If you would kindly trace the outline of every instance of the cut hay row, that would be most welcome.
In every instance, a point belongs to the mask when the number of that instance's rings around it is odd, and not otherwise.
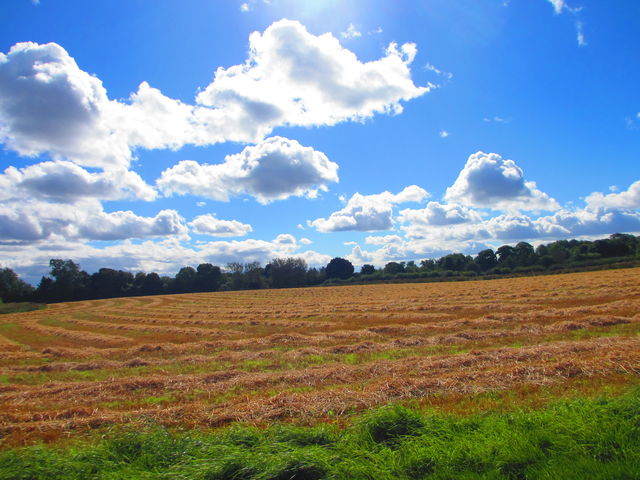
[[[525,385],[562,384],[567,378],[637,382],[640,360],[640,268],[543,277],[447,283],[377,285],[213,293],[124,298],[54,304],[44,310],[0,316],[0,376],[0,434],[10,443],[54,437],[72,430],[144,418],[170,425],[219,425],[236,419],[261,422],[276,418],[318,418],[382,404],[390,400],[433,398],[438,395],[514,388]],[[7,341],[25,350],[7,351]]]
[[[13,352],[23,350],[23,346],[17,342],[6,337],[0,334],[0,354],[6,352]]]
[[[103,322],[92,320],[82,320],[77,318],[64,316],[64,321],[87,329],[100,329],[150,333],[158,333],[191,336],[196,338],[201,337],[221,337],[228,336],[229,332],[217,329],[197,328],[177,326],[166,326],[149,324],[147,325],[142,325],[134,323],[119,323]]]
[[[618,317],[606,318],[597,317],[586,322],[561,322],[543,327],[532,325],[523,325],[515,331],[480,331],[476,330],[464,331],[451,335],[417,336],[402,336],[386,341],[370,341],[342,343],[330,346],[304,346],[284,352],[267,347],[263,349],[252,350],[244,349],[218,348],[209,355],[172,355],[168,358],[154,358],[126,355],[127,360],[115,361],[109,360],[85,361],[51,361],[41,365],[17,366],[6,368],[0,368],[0,374],[7,375],[28,372],[59,372],[101,370],[109,370],[115,373],[132,368],[183,365],[203,365],[215,362],[225,362],[237,364],[253,360],[272,361],[275,365],[279,362],[292,362],[310,356],[333,358],[339,362],[339,355],[360,354],[373,354],[383,352],[394,351],[396,356],[406,356],[418,348],[444,346],[463,346],[471,344],[474,349],[482,349],[479,344],[501,340],[503,344],[516,341],[528,345],[536,343],[553,333],[583,330],[630,324],[630,320]]]
[[[97,314],[90,317],[91,321],[109,324],[118,325],[122,324],[127,325],[131,324],[156,325],[180,325],[204,327],[231,327],[229,328],[238,327],[242,328],[251,327],[275,327],[279,329],[325,329],[334,327],[339,324],[337,322],[315,321],[294,321],[279,319],[274,319],[270,317],[261,318],[257,317],[245,320],[230,320],[221,318],[216,314],[200,318],[190,314],[188,318],[182,318],[178,316],[168,316],[160,314],[146,317],[138,316],[139,312],[131,313],[128,315],[124,313],[117,314]]]
[[[233,420],[266,422],[274,419],[315,417],[372,407],[394,400],[417,398],[444,393],[468,393],[558,382],[568,378],[590,377],[621,373],[640,375],[640,343],[636,339],[622,342],[600,340],[584,345],[568,342],[550,347],[533,347],[517,351],[510,349],[460,355],[459,358],[412,359],[361,366],[337,366],[274,374],[244,374],[233,371],[218,375],[168,379],[157,376],[126,381],[82,385],[70,390],[61,385],[54,385],[32,392],[44,398],[91,398],[84,406],[50,411],[39,411],[37,398],[26,395],[13,398],[22,408],[0,415],[3,427],[0,431],[5,434],[60,427],[60,420],[68,428],[115,422],[124,419],[153,418],[160,423],[174,425],[184,422],[217,425]],[[197,401],[185,401],[160,409],[155,406],[139,407],[126,411],[113,411],[100,407],[99,403],[121,397],[128,398],[131,392],[142,391],[146,394],[174,392],[181,394],[204,389],[208,395],[224,393],[239,387],[265,390],[266,395],[239,395],[231,400],[212,404],[203,401],[204,395]],[[295,392],[291,388],[301,386],[313,387],[308,392]],[[274,395],[266,393],[279,387],[283,393]],[[613,347],[615,351],[603,356],[599,352]]]
[[[64,328],[53,326],[43,326],[38,323],[36,319],[30,319],[20,322],[20,326],[25,329],[32,331],[37,335],[52,336],[62,337],[79,342],[84,342],[102,346],[119,346],[131,343],[132,339],[128,337],[115,335],[109,335],[86,332],[72,331]]]
[[[59,402],[64,399],[85,399],[92,402],[109,401],[142,389],[147,394],[172,391],[186,393],[197,390],[221,394],[231,390],[267,388],[302,386],[318,387],[339,384],[349,384],[380,379],[419,377],[453,374],[471,370],[475,371],[484,370],[498,372],[505,368],[521,367],[526,368],[547,365],[558,365],[574,361],[588,362],[596,371],[617,371],[622,368],[635,374],[640,370],[640,338],[600,338],[586,341],[561,342],[518,348],[504,348],[451,355],[440,355],[432,357],[412,357],[395,360],[384,360],[358,365],[339,364],[313,367],[298,370],[269,372],[247,372],[236,370],[206,374],[169,376],[157,375],[108,380],[97,382],[53,382],[40,386],[21,386],[20,391],[8,391],[0,393],[0,402],[8,404],[15,403],[19,409],[43,407],[46,401]],[[1,420],[10,411],[0,414]]]

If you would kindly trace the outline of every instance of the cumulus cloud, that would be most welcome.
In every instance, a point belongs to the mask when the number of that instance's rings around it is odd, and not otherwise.
[[[552,215],[535,218],[525,215],[517,215],[505,214],[475,223],[462,223],[445,225],[435,229],[432,225],[412,224],[401,227],[405,236],[393,235],[366,238],[365,243],[379,248],[368,250],[353,242],[351,254],[345,256],[356,265],[370,263],[381,266],[390,261],[416,260],[426,258],[437,258],[452,252],[460,252],[466,254],[474,254],[486,248],[496,248],[502,244],[528,240],[534,242],[548,242],[566,238],[598,238],[617,232],[636,233],[640,232],[640,213],[633,211],[608,210],[583,208],[570,211],[562,210]]]
[[[534,181],[525,181],[523,171],[513,160],[503,159],[499,154],[479,152],[471,155],[453,185],[446,190],[445,199],[450,202],[456,202],[468,206],[490,208],[496,210],[556,210],[560,208],[557,202],[539,189]]]
[[[402,111],[401,103],[425,94],[431,87],[417,87],[411,79],[410,66],[417,52],[414,44],[390,44],[382,59],[362,63],[331,34],[314,36],[299,22],[282,20],[272,24],[263,32],[254,32],[249,39],[249,58],[242,64],[216,70],[212,83],[200,91],[193,106],[170,98],[144,81],[126,101],[110,100],[100,79],[80,69],[73,58],[60,46],[54,43],[42,45],[30,42],[15,44],[7,54],[0,53],[0,141],[21,155],[33,157],[46,152],[57,160],[66,159],[82,165],[96,167],[128,166],[135,149],[179,148],[186,144],[205,145],[229,141],[257,143],[278,126],[317,126],[367,118],[377,113],[396,114]]]
[[[96,166],[126,162],[130,155],[128,147],[117,140],[111,125],[115,112],[101,81],[81,70],[63,48],[53,43],[42,45],[30,42],[15,44],[7,54],[0,53],[0,139],[9,148],[25,156],[36,156],[46,151],[56,158],[67,158],[82,164]]]
[[[401,237],[397,235],[387,235],[385,236],[369,236],[365,238],[365,243],[373,245],[382,245],[395,244],[399,244],[403,241]]]
[[[442,204],[438,202],[429,202],[426,208],[422,209],[406,209],[401,211],[398,218],[401,223],[409,223],[434,226],[439,226],[475,222],[479,222],[482,218],[478,212],[461,205],[453,204]]]
[[[640,208],[640,181],[636,181],[625,191],[617,193],[606,194],[606,195],[600,192],[595,192],[586,197],[586,202],[589,207],[595,208],[618,209],[636,209]]]
[[[98,173],[91,173],[76,164],[66,161],[57,161],[53,162],[44,162],[19,169],[12,166],[7,168],[0,176],[0,199],[4,200],[31,197],[57,202],[71,203],[84,198],[91,198],[103,200],[140,199],[148,201],[154,200],[157,195],[156,191],[149,185],[145,183],[137,173],[124,169],[112,169]]]
[[[304,147],[296,141],[280,137],[272,137],[254,146],[248,146],[241,153],[227,156],[223,164],[199,164],[194,161],[185,160],[163,172],[157,182],[158,187],[165,195],[178,194],[192,194],[227,202],[232,196],[244,194],[252,195],[262,204],[295,196],[316,197],[319,190],[327,191],[326,183],[338,181],[338,165],[327,158],[325,154],[310,147]]]
[[[393,217],[394,205],[401,203],[414,202],[420,202],[429,196],[428,192],[413,184],[397,194],[386,191],[379,194],[368,195],[354,194],[349,200],[344,208],[331,214],[328,218],[320,218],[308,222],[308,225],[313,227],[322,232],[351,231],[378,231],[392,229],[394,222]]]
[[[0,245],[0,257],[5,265],[15,269],[19,274],[28,280],[34,282],[49,271],[48,264],[50,258],[72,258],[90,273],[104,266],[132,271],[154,271],[160,274],[174,275],[180,268],[186,265],[195,266],[204,262],[221,265],[231,262],[245,263],[255,261],[265,264],[274,258],[293,256],[302,258],[311,266],[325,266],[332,257],[310,250],[300,251],[300,246],[297,241],[288,242],[278,237],[270,241],[253,239],[205,242],[194,246],[187,246],[176,238],[167,238],[160,240],[145,240],[140,242],[126,241],[100,248],[77,242],[49,243],[16,249],[13,245]]]
[[[153,217],[145,217],[139,216],[130,211],[105,212],[99,202],[92,199],[77,201],[72,208],[62,203],[50,203],[32,199],[25,199],[21,201],[11,201],[0,204],[0,243],[27,244],[41,242],[84,240],[121,240],[131,238],[141,238],[167,236],[175,236],[184,237],[187,232],[183,218],[174,210],[163,210]]]
[[[100,212],[94,215],[90,215],[81,223],[73,226],[71,232],[74,237],[92,240],[118,240],[136,238],[158,237],[176,235],[185,235],[187,231],[184,225],[184,219],[174,210],[163,210],[153,217],[141,217],[130,211],[118,211],[110,213]]]
[[[339,41],[330,32],[316,37],[297,21],[281,20],[268,27],[263,33],[255,32],[250,35],[250,56],[245,64],[217,70],[213,82],[198,95],[197,99],[201,104],[233,111],[247,113],[247,122],[259,123],[270,128],[275,125],[330,125],[347,120],[358,120],[369,117],[376,113],[398,113],[402,111],[401,103],[429,92],[430,87],[418,87],[412,82],[409,67],[417,52],[414,44],[390,44],[384,57],[370,62],[360,62],[354,53],[342,47]]]
[[[521,214],[504,214],[474,223],[450,224],[439,228],[419,223],[409,223],[401,227],[405,234],[405,239],[413,243],[420,242],[433,248],[451,244],[464,244],[470,242],[488,242],[501,243],[513,241],[530,240],[550,241],[565,238],[606,235],[616,232],[627,232],[631,233],[640,231],[640,214],[634,211],[622,210],[609,210],[584,208],[572,210],[563,209],[551,215],[536,218]]]
[[[194,233],[220,237],[237,237],[244,236],[253,231],[252,226],[248,224],[244,224],[235,220],[221,220],[210,214],[199,216],[189,223],[189,225]]]

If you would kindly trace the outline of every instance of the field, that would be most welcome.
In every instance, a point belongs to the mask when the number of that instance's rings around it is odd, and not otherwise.
[[[115,425],[161,425],[169,427],[220,427],[236,421],[263,427],[277,421],[301,425],[346,424],[353,415],[394,401],[455,414],[469,414],[521,405],[535,407],[553,397],[587,396],[604,392],[621,392],[640,382],[640,268],[575,274],[472,282],[380,285],[210,293],[128,298],[53,304],[42,310],[0,316],[0,435],[4,447],[58,441]]]

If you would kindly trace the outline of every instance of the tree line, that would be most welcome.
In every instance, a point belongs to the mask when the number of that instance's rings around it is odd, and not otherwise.
[[[204,262],[196,267],[185,266],[173,277],[143,272],[133,273],[104,267],[90,275],[72,260],[50,259],[50,275],[43,276],[36,288],[25,282],[10,268],[0,269],[0,298],[5,302],[31,301],[48,303],[53,302],[131,296],[252,289],[301,287],[336,283],[457,277],[496,276],[517,273],[524,274],[608,264],[621,260],[640,259],[640,237],[618,233],[606,238],[593,241],[583,240],[562,240],[535,247],[526,242],[519,242],[515,246],[503,245],[496,250],[486,249],[473,256],[456,253],[449,254],[437,259],[425,259],[419,262],[388,262],[382,269],[365,263],[358,274],[349,260],[337,257],[321,268],[308,268],[304,259],[291,257],[274,259],[263,267],[259,262],[226,264],[223,268]]]

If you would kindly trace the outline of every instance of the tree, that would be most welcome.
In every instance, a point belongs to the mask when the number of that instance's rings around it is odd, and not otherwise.
[[[324,267],[319,270],[316,268],[311,268],[307,271],[306,275],[305,284],[310,286],[317,285],[321,283],[325,280],[325,269]]]
[[[191,266],[187,266],[180,269],[178,273],[176,274],[174,284],[175,291],[179,293],[184,293],[191,292],[195,290],[196,279],[197,273],[195,269]]]
[[[430,271],[435,269],[437,264],[435,260],[433,259],[424,259],[420,261],[420,266],[421,270],[426,271]]]
[[[89,275],[84,271],[80,271],[80,266],[71,260],[51,259],[49,263],[51,269],[50,274],[55,280],[51,286],[50,291],[50,300],[59,301],[72,300],[82,298],[87,295],[86,289],[89,283]]]
[[[376,270],[374,265],[369,264],[364,264],[361,268],[360,273],[363,275],[369,275],[374,274]]]
[[[515,253],[514,247],[507,245],[503,245],[496,250],[496,256],[497,254],[499,264],[503,265],[508,264],[508,266],[513,266],[513,257]]]
[[[89,284],[90,296],[97,298],[104,298],[122,296],[128,294],[133,286],[134,278],[130,272],[120,271],[108,268],[100,268],[99,271],[91,275]]]
[[[260,262],[254,261],[244,265],[244,287],[250,289],[259,289],[264,288],[265,284],[264,275],[264,270],[261,266]]]
[[[618,234],[613,234],[607,239],[596,240],[593,245],[593,250],[603,257],[615,257],[631,255],[635,252],[635,241],[629,239],[628,237],[636,238],[630,235]]]
[[[437,263],[442,270],[461,271],[465,270],[468,264],[473,263],[471,257],[466,256],[461,253],[454,253],[445,256],[439,259]]]
[[[9,268],[0,269],[0,299],[6,302],[24,301],[32,294],[34,290],[32,286],[21,280],[13,270]]]
[[[153,295],[162,294],[164,289],[164,282],[157,273],[153,272],[146,275],[142,283],[141,293],[144,295]]]
[[[351,262],[343,258],[336,257],[329,262],[326,267],[326,274],[327,278],[335,278],[346,279],[352,276],[354,272],[354,268]]]
[[[395,274],[404,272],[404,262],[399,263],[397,262],[389,262],[385,265],[384,269],[384,273],[388,275],[393,275]]]
[[[195,278],[196,291],[205,292],[218,290],[220,286],[222,275],[220,267],[207,263],[203,263],[197,266],[196,280]]]
[[[491,249],[487,249],[480,251],[475,259],[475,262],[482,271],[487,271],[496,266],[498,262],[495,252]]]
[[[272,260],[265,269],[266,274],[268,275],[271,286],[275,288],[286,288],[290,287],[303,286],[305,282],[307,270],[307,265],[304,259],[289,257],[287,258],[277,258]]]
[[[517,265],[522,266],[528,266],[534,264],[536,260],[535,256],[534,247],[530,244],[524,241],[518,243],[514,248],[513,254],[514,253]]]

